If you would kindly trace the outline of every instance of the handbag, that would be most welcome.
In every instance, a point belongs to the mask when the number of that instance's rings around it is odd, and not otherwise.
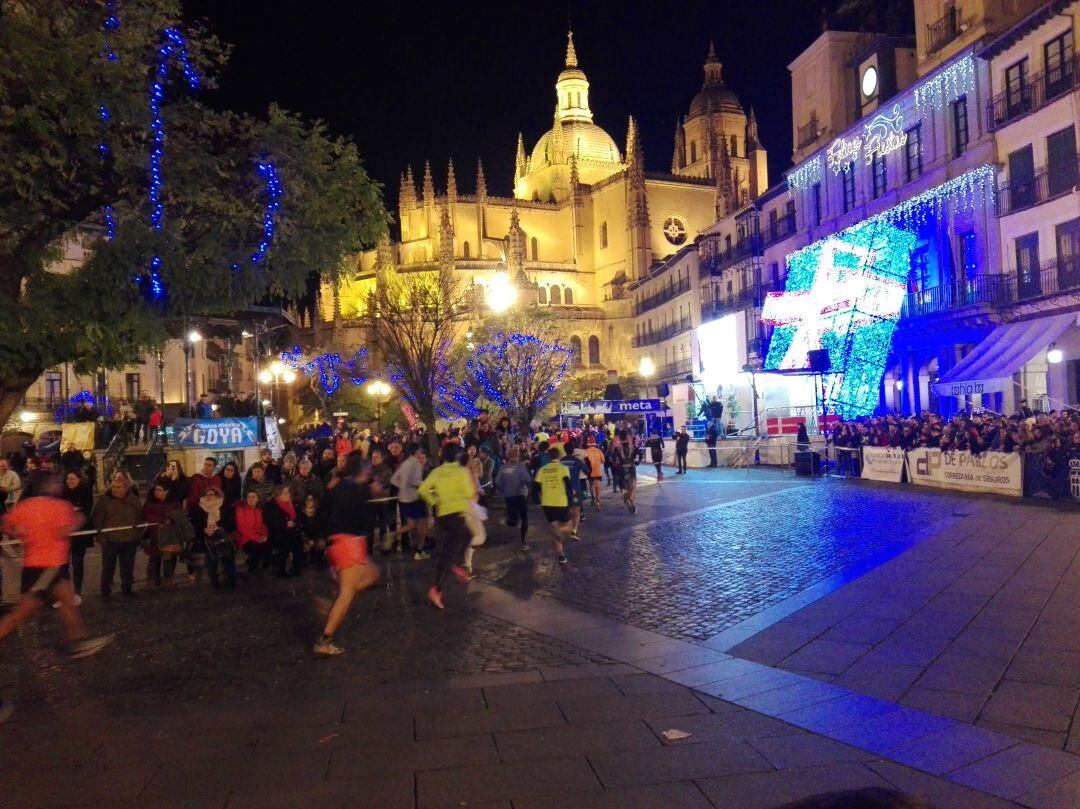
[[[209,536],[204,536],[204,540],[206,547],[206,551],[213,559],[220,559],[224,557],[235,553],[235,545],[232,539],[224,530],[219,528],[214,533]]]

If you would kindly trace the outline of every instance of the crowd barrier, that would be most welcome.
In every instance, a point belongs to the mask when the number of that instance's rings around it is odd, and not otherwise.
[[[977,493],[987,493],[1015,497],[1036,497],[1080,503],[1080,450],[1074,450],[1051,464],[1045,453],[1018,453],[986,452],[975,455],[967,451],[945,451],[935,448],[920,448],[908,451],[884,447],[865,447],[854,449],[839,447],[836,451],[838,471],[871,480]]]

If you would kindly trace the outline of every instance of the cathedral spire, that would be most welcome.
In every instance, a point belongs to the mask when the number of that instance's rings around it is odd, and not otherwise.
[[[629,166],[632,161],[632,157],[635,151],[636,145],[636,123],[632,115],[628,119],[626,144],[625,151],[625,160]]]
[[[572,30],[567,33],[567,44],[565,64],[567,68],[578,68],[578,62],[573,40],[573,35]]]
[[[644,162],[641,138],[634,118],[630,115],[628,123],[626,153],[627,170],[632,185],[643,187],[644,179]]]
[[[424,206],[433,205],[435,196],[433,178],[429,160],[425,160],[422,194]]]
[[[746,143],[746,150],[748,153],[757,149],[759,145],[759,137],[757,119],[753,107],[751,105],[746,128],[746,133],[745,137]]]
[[[676,116],[674,129],[673,150],[671,169],[673,175],[682,167],[681,154],[681,128],[679,118]]]
[[[457,188],[454,166],[452,158],[448,162],[447,183],[447,199],[451,204],[456,202],[458,193]]]
[[[440,214],[438,255],[439,267],[442,271],[452,270],[454,265],[454,230],[449,211],[449,205],[442,205]]]
[[[515,179],[519,179],[527,174],[527,163],[523,138],[522,134],[519,131],[515,161]]]
[[[478,159],[476,183],[476,194],[478,198],[483,199],[487,197],[487,191],[486,180],[483,169],[482,160]]]
[[[404,207],[409,208],[415,207],[416,201],[416,189],[413,171],[410,164],[407,168],[402,189],[402,203]]]
[[[722,64],[717,57],[713,42],[710,40],[708,53],[704,65],[705,79],[704,86],[722,85]]]

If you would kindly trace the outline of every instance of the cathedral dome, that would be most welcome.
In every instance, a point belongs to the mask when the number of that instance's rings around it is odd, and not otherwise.
[[[529,165],[530,171],[536,171],[549,166],[566,164],[571,153],[579,160],[613,163],[620,163],[620,153],[614,141],[608,133],[594,123],[580,120],[572,120],[557,124],[561,149],[556,148],[554,128],[543,134],[533,149]]]
[[[704,66],[705,79],[701,89],[694,97],[689,108],[689,118],[695,118],[711,113],[731,113],[740,115],[745,114],[736,94],[724,85],[722,78],[722,65],[716,55],[714,45],[710,42],[709,51]]]

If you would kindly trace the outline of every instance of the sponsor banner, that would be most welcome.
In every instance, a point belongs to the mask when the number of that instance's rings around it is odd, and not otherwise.
[[[283,440],[280,434],[277,418],[268,416],[264,418],[266,441],[274,459],[278,460],[283,456],[285,449]]]
[[[993,378],[991,379],[961,380],[959,381],[935,383],[933,387],[936,393],[941,396],[947,396],[958,397],[998,392],[1003,392],[1011,386],[1011,378]]]
[[[862,450],[862,466],[860,476],[865,479],[888,482],[901,483],[905,464],[905,452],[901,449],[865,446]]]
[[[1063,498],[1070,501],[1080,503],[1080,450],[1073,450],[1063,459],[1062,470],[1063,485],[1061,490]]]
[[[569,416],[604,415],[617,415],[660,412],[662,408],[660,399],[648,399],[644,400],[603,400],[576,402],[564,402],[560,408],[560,415]]]
[[[975,492],[982,492],[1019,497],[1023,495],[1023,484],[1024,480],[1021,455],[1017,453],[986,452],[976,455],[963,451],[944,452],[936,448],[922,448],[907,452],[906,464],[908,480],[916,485]]]
[[[81,423],[66,423],[62,425],[62,434],[61,443],[64,451],[70,444],[74,444],[76,448],[81,451],[94,450],[96,422],[83,422]]]
[[[418,417],[414,409],[411,404],[405,401],[401,401],[399,405],[407,424],[409,430],[416,430],[420,425]]]
[[[174,446],[186,448],[229,449],[258,446],[258,420],[254,418],[221,418],[208,420],[192,419],[175,419],[174,424]]]

